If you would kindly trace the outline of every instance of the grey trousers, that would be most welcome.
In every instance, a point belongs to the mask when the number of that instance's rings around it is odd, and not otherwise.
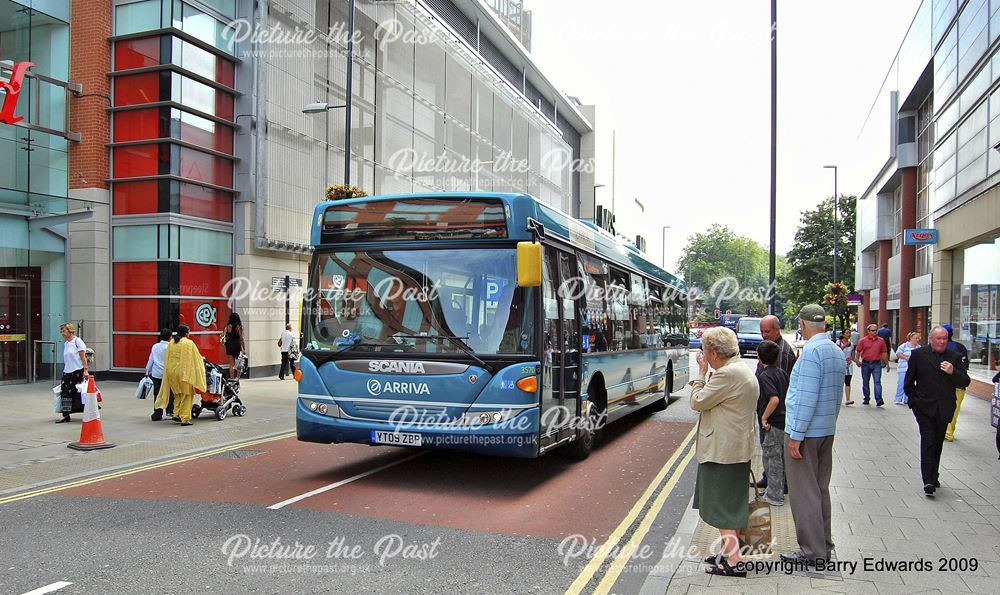
[[[796,529],[796,536],[802,553],[809,558],[829,559],[831,551],[834,547],[831,534],[831,504],[829,490],[829,485],[832,473],[832,453],[834,436],[818,438],[805,438],[800,445],[801,459],[794,459],[786,448],[785,467],[792,514]]]
[[[764,470],[768,479],[768,484],[766,490],[766,496],[773,501],[780,502],[784,500],[785,482],[785,466],[784,462],[785,440],[785,432],[772,425],[770,430],[763,432],[762,456]]]

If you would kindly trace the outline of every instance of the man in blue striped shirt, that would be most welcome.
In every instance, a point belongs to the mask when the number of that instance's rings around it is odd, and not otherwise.
[[[802,308],[799,314],[801,332],[807,341],[792,371],[787,392],[785,430],[787,438],[786,474],[793,518],[800,551],[780,554],[785,561],[816,564],[829,560],[834,546],[831,535],[831,507],[829,487],[832,471],[832,450],[837,418],[839,414],[845,365],[843,353],[831,340],[826,331],[826,313],[820,305],[811,304]]]

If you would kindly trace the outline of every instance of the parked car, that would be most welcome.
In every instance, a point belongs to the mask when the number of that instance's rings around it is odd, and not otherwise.
[[[744,357],[751,356],[756,356],[757,347],[763,340],[760,333],[760,325],[762,318],[753,318],[744,316],[740,318],[736,325],[735,331],[737,335],[740,355]]]
[[[689,334],[689,349],[700,349],[702,344],[701,341],[701,336],[704,329],[692,329]]]

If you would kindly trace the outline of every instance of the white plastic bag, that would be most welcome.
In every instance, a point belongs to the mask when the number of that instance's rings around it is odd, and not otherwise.
[[[58,386],[53,387],[54,397],[54,410],[57,414],[62,412],[61,395],[61,385],[56,385]]]
[[[139,382],[135,391],[135,398],[140,399],[146,399],[148,395],[152,392],[154,386],[151,377],[146,376]]]

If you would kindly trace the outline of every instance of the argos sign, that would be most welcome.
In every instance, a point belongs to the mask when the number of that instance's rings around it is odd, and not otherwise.
[[[5,82],[0,82],[0,87],[5,93],[4,101],[0,110],[0,122],[8,124],[14,124],[24,119],[23,116],[15,116],[14,113],[21,91],[24,77],[26,72],[29,67],[34,66],[33,62],[19,62],[14,64],[11,75],[9,80]]]
[[[917,245],[934,244],[938,243],[938,230],[932,229],[905,229],[903,234],[904,240],[904,245]]]

